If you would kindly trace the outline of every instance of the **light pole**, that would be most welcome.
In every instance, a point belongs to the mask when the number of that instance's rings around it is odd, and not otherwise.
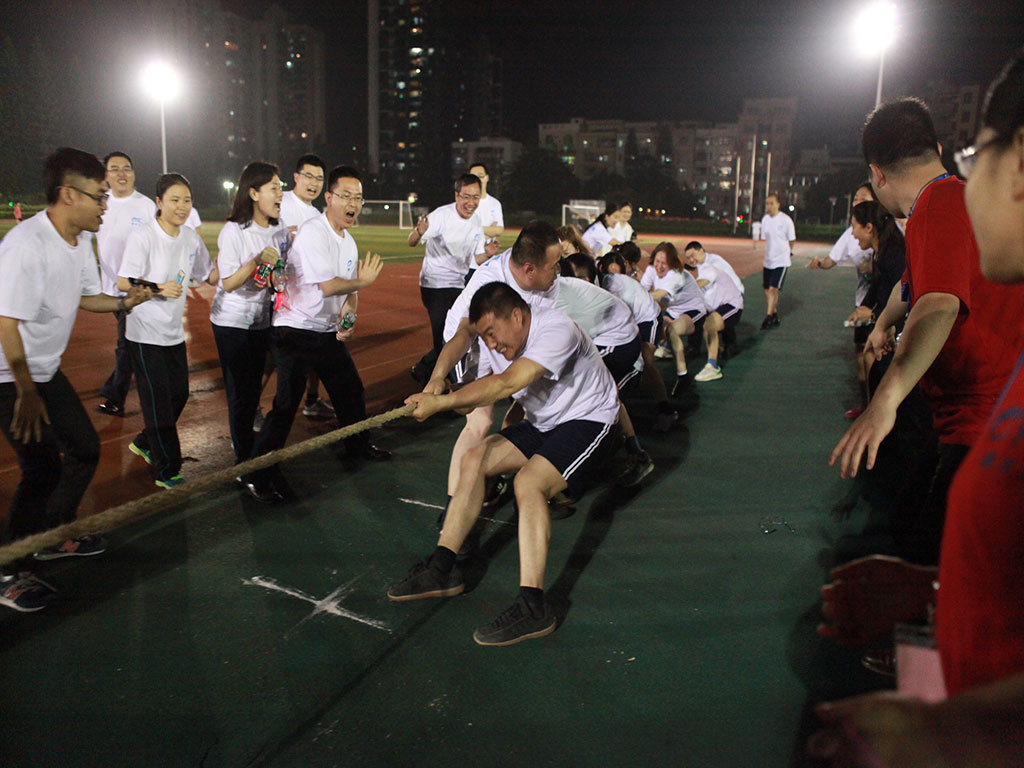
[[[895,4],[890,2],[876,2],[863,9],[854,22],[853,34],[856,47],[868,56],[879,55],[879,66],[875,106],[881,105],[885,54],[895,38],[897,29],[897,16]]]
[[[222,185],[226,193],[229,209],[232,204],[232,191],[235,187],[235,183],[226,179],[222,184]]]
[[[167,169],[166,127],[165,118],[165,103],[177,96],[181,88],[181,83],[177,73],[173,67],[165,61],[159,60],[151,63],[142,71],[141,82],[144,91],[152,98],[158,101],[160,109],[161,143],[162,159],[162,173],[167,174]]]

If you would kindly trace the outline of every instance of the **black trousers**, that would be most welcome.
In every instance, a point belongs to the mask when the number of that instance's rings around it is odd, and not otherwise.
[[[306,379],[311,372],[317,373],[333,405],[339,424],[343,426],[365,419],[366,415],[363,383],[345,344],[337,339],[334,332],[323,333],[280,326],[271,330],[271,350],[276,364],[277,388],[272,408],[255,442],[252,456],[259,456],[284,446],[293,423],[296,412],[306,390]],[[350,449],[360,448],[369,441],[368,433],[364,432],[345,440],[346,447]]]
[[[115,311],[113,314],[117,322],[117,343],[115,353],[115,364],[113,370],[99,392],[101,397],[123,407],[131,383],[132,371],[131,359],[128,350],[125,332],[127,312]]]
[[[10,430],[17,394],[14,383],[0,383],[0,427],[17,455],[22,475],[11,501],[6,526],[0,540],[6,542],[45,530],[74,520],[80,502],[96,470],[100,453],[99,438],[79,398],[64,375],[58,370],[50,382],[35,384],[47,409],[50,424],[43,423],[41,441],[26,444],[14,439]]]
[[[223,375],[228,409],[229,430],[237,464],[252,457],[254,443],[253,420],[260,401],[262,378],[270,342],[271,329],[251,330],[220,326],[212,324],[213,332],[217,347]]]
[[[418,365],[423,367],[428,375],[432,372],[438,356],[444,345],[443,331],[448,312],[462,291],[457,288],[441,288],[435,289],[420,287],[422,302],[427,311],[432,333],[433,348],[419,361]]]
[[[166,480],[180,473],[182,460],[176,422],[187,402],[189,391],[187,356],[185,342],[172,346],[162,346],[128,341],[145,425],[144,430],[133,440],[137,446],[151,452],[157,479]]]

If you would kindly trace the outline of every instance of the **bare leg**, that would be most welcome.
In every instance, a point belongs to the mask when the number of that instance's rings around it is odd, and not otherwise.
[[[515,492],[519,513],[520,586],[543,588],[550,531],[550,517],[547,500],[567,487],[567,483],[554,466],[546,458],[534,455],[515,477]]]
[[[667,327],[668,336],[673,349],[676,362],[677,375],[681,375],[687,372],[685,356],[685,347],[683,338],[694,333],[695,327],[691,318],[687,315],[683,314],[671,321]]]
[[[706,318],[703,331],[705,342],[708,349],[708,358],[717,360],[719,351],[719,335],[720,331],[724,330],[724,322],[718,312],[713,312]]]
[[[778,289],[774,287],[772,287],[765,289],[765,293],[767,308],[767,315],[773,315],[778,313],[779,293]]]
[[[652,392],[655,398],[656,402],[663,402],[667,400],[668,396],[662,376],[656,369],[654,363],[654,346],[648,342],[642,343],[642,356],[644,365],[643,376],[648,387]]]
[[[489,435],[493,421],[493,406],[488,405],[477,408],[467,414],[466,423],[457,440],[452,450],[449,469],[447,491],[449,496],[454,496],[459,482],[461,463],[468,450],[483,441]]]

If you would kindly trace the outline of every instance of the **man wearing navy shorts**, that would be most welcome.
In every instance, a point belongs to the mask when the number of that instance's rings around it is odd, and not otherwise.
[[[760,239],[765,241],[763,284],[767,307],[766,316],[761,325],[762,330],[779,326],[778,309],[780,295],[788,268],[791,266],[792,248],[791,243],[796,239],[793,221],[788,215],[780,211],[780,201],[777,194],[771,193],[766,198],[766,213],[762,220]]]
[[[611,450],[619,408],[616,385],[592,341],[570,318],[555,309],[529,305],[508,283],[491,282],[477,290],[470,305],[470,328],[483,343],[480,362],[482,377],[451,393],[442,395],[423,393],[411,395],[406,402],[417,406],[413,415],[421,421],[440,411],[478,408],[510,396],[523,408],[525,418],[471,447],[464,456],[458,482],[435,551],[387,591],[393,602],[460,595],[465,587],[455,556],[481,514],[486,477],[515,472],[514,487],[519,513],[520,590],[514,603],[491,622],[476,629],[473,639],[480,645],[505,646],[552,633],[558,621],[543,591],[550,526],[548,500],[564,489],[576,498],[598,481],[602,462]]]

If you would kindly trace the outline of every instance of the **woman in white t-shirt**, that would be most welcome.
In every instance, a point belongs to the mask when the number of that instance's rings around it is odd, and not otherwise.
[[[207,281],[213,269],[209,253],[199,235],[185,224],[192,209],[190,184],[183,175],[172,173],[159,176],[156,192],[157,218],[151,222],[134,228],[127,241],[117,280],[118,290],[128,291],[134,279],[155,287],[153,300],[134,308],[127,318],[125,334],[136,377],[145,428],[129,445],[129,449],[155,468],[157,486],[171,489],[185,482],[180,473],[181,457],[176,422],[188,399],[188,368],[183,323],[186,284],[190,277]]]
[[[630,242],[636,239],[636,235],[632,227],[629,222],[633,214],[631,203],[623,202],[619,209],[615,225],[610,229],[610,233],[613,239],[621,244]]]
[[[664,310],[664,329],[671,345],[676,364],[677,377],[671,395],[677,397],[690,382],[687,372],[683,339],[702,328],[707,311],[702,292],[693,276],[684,270],[676,248],[671,242],[665,241],[658,244],[652,253],[652,263],[644,273],[640,283],[650,292],[651,296]]]
[[[275,286],[264,275],[280,260],[285,261],[290,241],[289,229],[280,219],[283,194],[277,166],[263,162],[253,162],[246,166],[239,179],[231,212],[218,238],[218,265],[221,276],[211,307],[210,317],[223,373],[228,409],[229,427],[237,464],[251,458],[254,440],[253,423],[262,390],[261,381],[269,348],[271,316],[275,301]]]
[[[620,242],[612,236],[611,231],[619,221],[620,211],[624,204],[616,201],[607,204],[605,212],[599,215],[583,234],[581,238],[595,258],[604,255]]]

